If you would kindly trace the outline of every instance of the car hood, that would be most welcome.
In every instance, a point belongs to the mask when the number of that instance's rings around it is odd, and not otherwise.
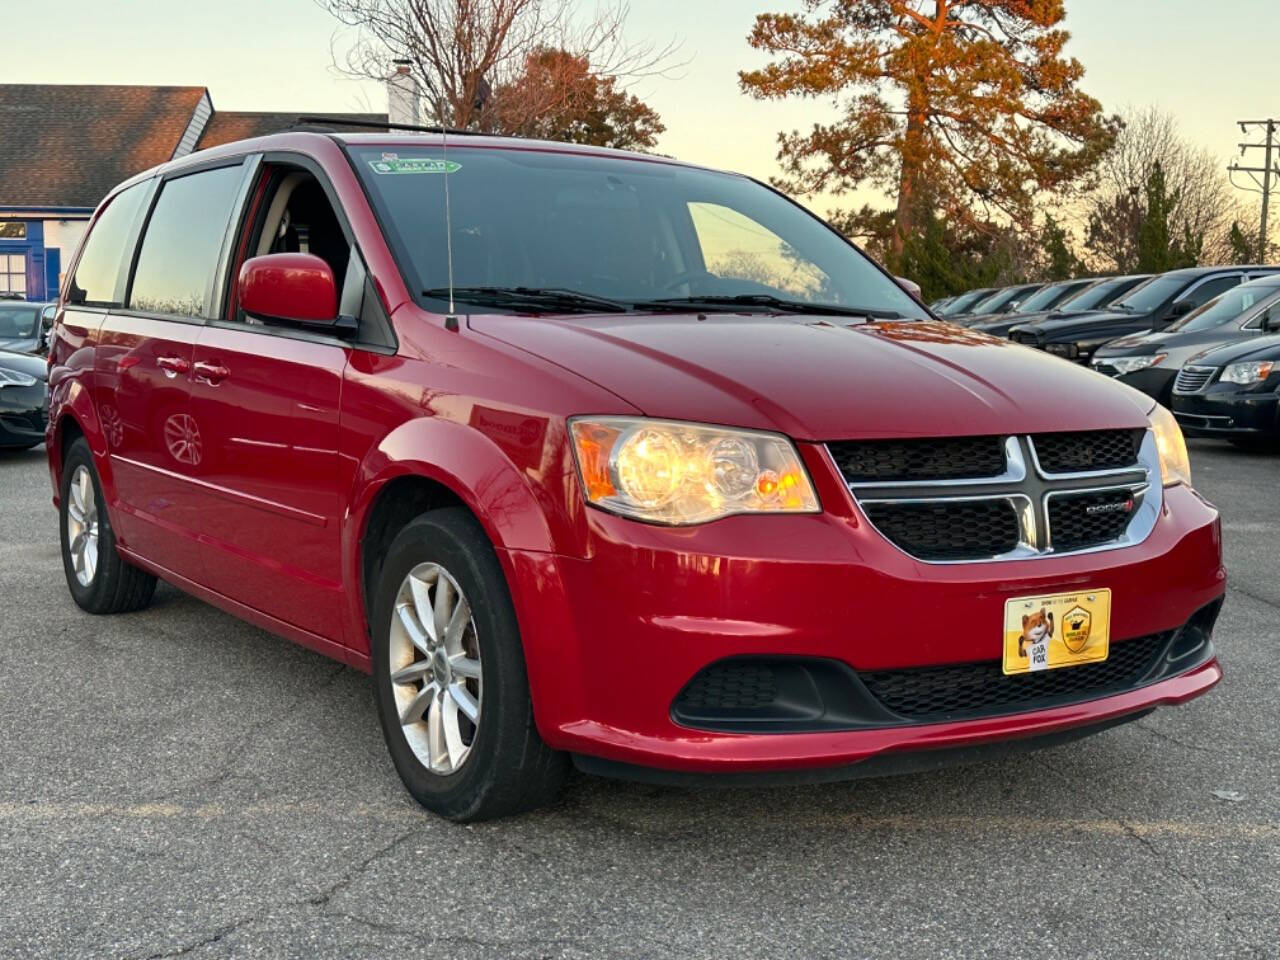
[[[1197,365],[1220,367],[1230,363],[1255,360],[1280,359],[1280,335],[1271,335],[1255,337],[1210,348],[1190,358],[1188,362]]]
[[[773,430],[804,440],[1015,433],[1145,426],[1151,401],[1136,391],[1062,359],[938,321],[864,322],[842,318],[728,314],[631,315],[600,317],[471,316],[470,328],[560,365],[610,391],[649,416]]]
[[[1094,355],[1099,358],[1129,356],[1142,356],[1162,352],[1168,354],[1171,359],[1185,359],[1215,346],[1243,339],[1253,339],[1253,334],[1233,326],[1193,332],[1161,331],[1130,335],[1111,341],[1099,349]]]
[[[48,366],[45,358],[30,354],[14,352],[6,350],[0,350],[0,368],[14,370],[37,378],[43,381],[47,379]]]
[[[1144,329],[1150,326],[1150,314],[1119,311],[1098,311],[1088,313],[1060,316],[1050,315],[1038,322],[1017,324],[1018,329],[1033,332],[1046,341],[1079,339],[1078,335],[1089,336],[1092,331],[1104,331],[1110,328],[1125,330]]]

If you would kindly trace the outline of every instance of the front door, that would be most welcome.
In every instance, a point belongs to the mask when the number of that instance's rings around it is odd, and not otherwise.
[[[191,415],[201,428],[206,454],[202,477],[213,497],[200,521],[207,584],[222,594],[290,624],[340,643],[343,599],[340,565],[340,508],[338,488],[338,423],[342,378],[348,354],[342,346],[307,341],[249,325],[207,325],[200,333],[192,365]]]
[[[214,499],[200,520],[207,583],[221,594],[287,623],[341,644],[345,609],[341,557],[342,497],[339,492],[339,414],[343,377],[350,349],[343,341],[296,326],[246,316],[240,311],[233,279],[221,318],[202,328],[192,365],[191,414],[201,427],[205,442],[205,480]],[[288,164],[264,163],[254,193],[255,201],[236,240],[230,276],[246,258],[278,252],[309,252],[327,261],[341,284],[351,256],[351,242],[314,170]]]

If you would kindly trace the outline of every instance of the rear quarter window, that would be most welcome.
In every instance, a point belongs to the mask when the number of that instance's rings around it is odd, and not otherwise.
[[[125,249],[140,206],[146,194],[146,183],[131,186],[113,197],[92,226],[68,289],[67,299],[71,304],[110,307],[119,305],[122,292],[122,267],[130,251]]]

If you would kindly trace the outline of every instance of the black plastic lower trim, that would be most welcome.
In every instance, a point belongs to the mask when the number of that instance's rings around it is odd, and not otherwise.
[[[573,761],[579,770],[590,775],[667,786],[742,788],[806,785],[928,772],[945,768],[995,760],[1069,743],[1141,718],[1153,712],[1154,708],[1148,708],[1099,723],[1027,738],[1004,740],[969,746],[931,750],[904,750],[878,754],[858,763],[829,767],[737,773],[708,773],[670,770],[624,763],[582,754],[573,754]]]

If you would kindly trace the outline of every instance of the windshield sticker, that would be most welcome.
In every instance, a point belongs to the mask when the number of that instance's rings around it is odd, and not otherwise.
[[[411,158],[401,159],[391,155],[384,155],[383,159],[368,161],[375,173],[383,175],[394,174],[428,174],[453,173],[460,169],[460,163],[433,158]]]

